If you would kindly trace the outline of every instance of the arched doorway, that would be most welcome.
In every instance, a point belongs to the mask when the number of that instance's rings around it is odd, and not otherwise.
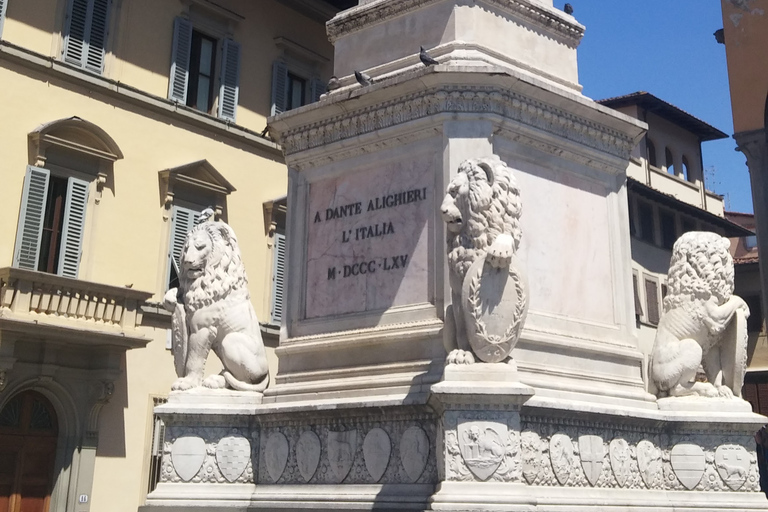
[[[56,414],[50,402],[40,393],[29,390],[14,396],[0,411],[0,512],[48,512],[51,492],[53,485],[53,473],[55,461],[58,426]]]

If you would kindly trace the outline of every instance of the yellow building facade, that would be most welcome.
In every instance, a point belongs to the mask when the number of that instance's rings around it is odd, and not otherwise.
[[[330,75],[332,50],[322,21],[335,13],[334,5],[318,0],[216,0],[0,0],[0,82],[5,100],[0,105],[0,175],[5,213],[0,223],[0,510],[136,510],[147,494],[152,468],[153,404],[168,393],[175,376],[167,342],[169,317],[158,304],[173,280],[180,240],[203,208],[210,207],[236,230],[248,274],[252,301],[263,327],[266,344],[274,348],[279,327],[279,278],[275,285],[275,267],[281,246],[287,176],[279,147],[263,132],[268,115],[315,100]],[[208,373],[217,371],[217,362],[210,361]]]

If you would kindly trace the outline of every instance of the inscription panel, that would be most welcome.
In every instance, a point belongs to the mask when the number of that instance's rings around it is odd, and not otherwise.
[[[434,194],[432,185],[434,177],[432,158],[426,154],[409,160],[386,164],[379,168],[313,183],[309,190],[307,268],[306,318],[312,318],[383,309],[428,301],[428,221],[433,214]]]

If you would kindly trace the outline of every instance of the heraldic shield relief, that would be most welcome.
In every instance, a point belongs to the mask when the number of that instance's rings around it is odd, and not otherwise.
[[[507,426],[501,423],[486,421],[459,421],[458,428],[459,446],[463,459],[470,470],[479,480],[487,480],[498,468],[504,456],[505,450],[505,441],[507,437]]]

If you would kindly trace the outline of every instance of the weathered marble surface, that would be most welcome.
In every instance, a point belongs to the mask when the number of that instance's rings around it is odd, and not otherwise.
[[[380,167],[340,177],[324,179],[310,184],[307,218],[308,232],[307,255],[306,318],[312,318],[374,310],[427,301],[428,223],[433,214],[433,158],[427,154],[411,159],[387,163]]]

